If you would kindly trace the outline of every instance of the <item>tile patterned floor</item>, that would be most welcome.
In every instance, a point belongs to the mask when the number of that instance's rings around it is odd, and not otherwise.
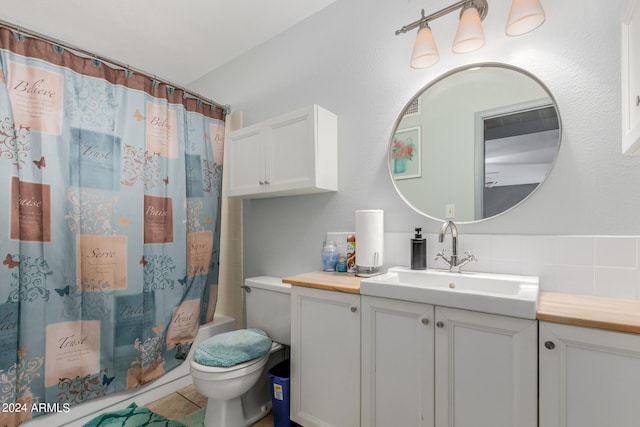
[[[180,390],[170,395],[146,405],[148,409],[170,420],[178,420],[205,406],[206,406],[206,398],[199,394],[195,389],[193,384]],[[268,415],[251,426],[253,427],[273,427],[273,418],[271,412]]]

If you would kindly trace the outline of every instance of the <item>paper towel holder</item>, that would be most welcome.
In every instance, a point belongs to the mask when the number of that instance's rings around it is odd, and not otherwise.
[[[363,266],[357,265],[357,256],[356,259],[356,271],[355,275],[359,277],[371,277],[382,274],[381,266],[379,266],[379,252],[374,252],[374,266]]]
[[[382,273],[380,268],[384,261],[384,211],[376,209],[368,209],[364,210],[356,210],[355,227],[357,245],[355,262],[356,264],[356,276],[363,277],[371,277]]]

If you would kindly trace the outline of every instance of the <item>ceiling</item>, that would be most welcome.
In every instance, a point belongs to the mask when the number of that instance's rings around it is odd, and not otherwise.
[[[110,0],[106,1],[72,0],[3,0],[0,10],[0,20],[48,37],[143,71],[180,86],[185,86],[216,68],[273,37],[329,5],[336,0],[188,0],[184,1],[166,0]]]

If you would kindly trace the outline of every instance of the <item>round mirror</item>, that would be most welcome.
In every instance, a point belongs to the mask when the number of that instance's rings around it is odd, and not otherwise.
[[[511,66],[499,64],[480,64],[454,70],[430,83],[412,98],[397,120],[390,140],[389,169],[395,186],[402,198],[415,210],[434,219],[467,223],[491,218],[519,205],[539,187],[550,171],[559,149],[561,134],[561,122],[556,104],[551,94],[539,80],[529,73]]]

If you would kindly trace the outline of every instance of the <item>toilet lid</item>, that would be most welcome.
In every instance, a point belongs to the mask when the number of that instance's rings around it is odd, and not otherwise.
[[[199,369],[204,372],[214,373],[231,372],[249,367],[260,362],[267,357],[268,357],[268,353],[260,357],[241,363],[228,367],[216,367],[201,365],[205,367]],[[192,362],[197,363],[194,359]]]
[[[241,329],[216,335],[202,342],[196,349],[194,353],[193,360],[197,363],[209,367],[214,367],[227,368],[260,358],[268,353],[271,348],[272,342],[265,332],[259,329],[252,328],[250,329]]]

